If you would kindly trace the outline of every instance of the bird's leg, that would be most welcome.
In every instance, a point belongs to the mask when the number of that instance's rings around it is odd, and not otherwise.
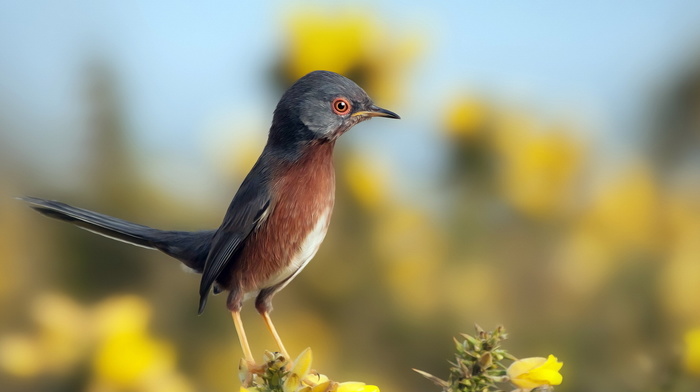
[[[283,344],[269,315],[272,310],[271,300],[276,291],[274,287],[261,290],[257,297],[255,305],[258,312],[262,317],[268,329],[272,335],[281,353],[289,361],[291,359]]]
[[[242,349],[246,360],[250,365],[255,363],[245,332],[240,315],[240,310],[236,311],[231,311],[232,316],[233,320],[240,343]]]
[[[268,329],[272,335],[280,351],[287,360],[291,359],[286,350],[282,341],[273,324],[268,312],[264,310],[261,314]]]

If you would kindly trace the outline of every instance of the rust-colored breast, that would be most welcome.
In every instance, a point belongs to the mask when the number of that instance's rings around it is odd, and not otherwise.
[[[309,259],[300,261],[300,254],[310,253],[312,257],[326,232],[334,202],[335,176],[332,161],[333,142],[313,144],[308,147],[302,157],[292,164],[278,167],[277,180],[272,184],[273,194],[268,215],[257,231],[251,234],[236,263],[238,267],[235,271],[234,281],[239,283],[244,293],[253,292],[276,285],[292,277],[298,268],[289,264],[296,263],[306,263]],[[309,250],[309,246],[317,248]]]

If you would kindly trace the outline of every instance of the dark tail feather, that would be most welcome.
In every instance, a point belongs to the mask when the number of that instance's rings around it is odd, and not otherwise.
[[[157,249],[154,243],[154,236],[158,230],[145,226],[136,224],[106,215],[75,207],[55,201],[46,200],[30,197],[24,197],[20,199],[29,203],[31,208],[49,217],[69,222],[85,229],[107,237],[135,245],[153,249]]]
[[[59,202],[30,197],[23,197],[19,199],[29,203],[30,207],[47,216],[72,223],[82,228],[103,236],[142,247],[159,250],[181,261],[187,266],[199,272],[203,269],[215,231],[184,232],[180,231],[165,231],[152,228],[84,209],[75,207]]]

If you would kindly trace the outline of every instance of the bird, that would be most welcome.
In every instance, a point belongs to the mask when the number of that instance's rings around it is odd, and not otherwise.
[[[187,267],[200,274],[198,315],[204,311],[210,293],[228,292],[226,304],[231,315],[245,359],[250,364],[256,364],[246,336],[240,314],[244,301],[255,298],[255,305],[283,357],[290,357],[270,317],[273,296],[289,284],[313,258],[327,233],[335,199],[335,172],[333,162],[333,151],[338,138],[358,123],[377,117],[399,119],[400,115],[375,105],[367,93],[353,81],[335,72],[318,70],[309,73],[299,79],[284,92],[274,110],[266,144],[258,159],[237,190],[219,227],[215,230],[193,231],[176,231],[156,229],[56,201],[27,196],[21,197],[30,207],[46,216],[69,222],[79,227],[103,236],[138,246],[158,250],[178,260]]]

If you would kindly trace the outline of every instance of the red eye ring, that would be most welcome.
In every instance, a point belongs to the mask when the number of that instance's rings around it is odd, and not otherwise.
[[[335,113],[339,115],[344,115],[348,113],[351,109],[351,105],[350,103],[347,99],[343,98],[337,98],[333,100],[332,104],[332,108]]]

